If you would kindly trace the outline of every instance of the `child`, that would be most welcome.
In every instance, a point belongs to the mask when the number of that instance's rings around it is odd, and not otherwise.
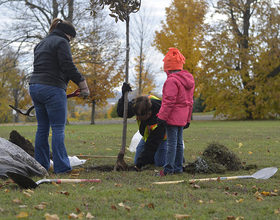
[[[182,69],[185,62],[185,58],[177,48],[170,48],[163,60],[164,64],[164,70],[167,74],[167,78],[164,84],[162,92],[162,104],[158,114],[157,113],[158,118],[157,122],[158,126],[167,126],[167,152],[164,168],[161,172],[156,174],[156,176],[164,176],[168,174],[183,173],[183,128],[189,128],[193,105],[193,96],[195,85],[193,76],[187,71]]]

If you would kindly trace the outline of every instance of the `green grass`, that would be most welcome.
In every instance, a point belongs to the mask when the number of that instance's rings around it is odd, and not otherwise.
[[[264,200],[258,201],[255,192],[274,192],[279,193],[280,187],[280,171],[267,180],[245,179],[241,180],[197,182],[200,188],[195,188],[186,182],[177,184],[161,185],[152,185],[153,181],[187,180],[193,178],[200,178],[217,177],[217,174],[197,174],[193,176],[187,173],[180,175],[174,175],[161,178],[153,176],[155,169],[159,171],[163,168],[147,166],[145,171],[139,173],[131,172],[111,172],[91,171],[90,166],[115,165],[116,158],[90,158],[82,168],[79,178],[89,179],[94,178],[102,179],[102,183],[66,184],[57,185],[49,184],[42,184],[30,193],[31,197],[25,197],[26,190],[22,190],[15,184],[3,185],[8,180],[0,180],[0,219],[15,219],[22,212],[26,212],[29,216],[25,219],[45,219],[45,213],[57,214],[60,219],[68,219],[71,213],[77,214],[81,211],[85,213],[82,219],[86,219],[85,215],[89,212],[97,219],[175,219],[174,214],[184,214],[191,215],[190,219],[226,219],[231,216],[247,219],[280,219],[280,215],[275,210],[280,211],[279,196],[269,196],[259,195]],[[215,141],[224,145],[239,156],[241,160],[247,164],[256,164],[259,170],[266,167],[279,166],[280,128],[279,120],[273,121],[192,121],[189,129],[184,131],[184,138],[185,148],[184,155],[187,161],[194,161],[204,150],[210,142]],[[122,124],[118,125],[67,125],[65,133],[65,142],[69,155],[88,154],[93,155],[116,156],[120,150],[122,133]],[[12,130],[17,130],[20,134],[34,143],[36,126],[0,126],[0,133],[2,138],[9,139],[9,135]],[[129,146],[131,138],[137,130],[137,124],[128,124],[127,139],[127,147]],[[258,170],[243,170],[236,172],[227,172],[221,176],[250,175]],[[46,208],[41,211],[33,208],[43,202],[47,202]],[[66,175],[56,175],[52,174],[50,178],[70,178]],[[127,150],[125,155],[133,158],[134,154]],[[119,205],[121,203],[130,208],[130,211]],[[128,165],[132,165],[134,160],[126,160]],[[16,199],[20,199],[20,205],[12,202]],[[42,177],[33,177],[34,182]],[[244,144],[239,149],[239,143]],[[69,192],[68,196],[63,192]]]

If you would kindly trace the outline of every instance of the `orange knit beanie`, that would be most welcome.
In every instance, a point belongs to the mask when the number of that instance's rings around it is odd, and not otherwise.
[[[169,48],[169,50],[167,54],[166,55],[163,60],[164,64],[164,70],[165,72],[169,70],[181,70],[183,69],[183,65],[185,62],[185,58],[180,52],[177,48]]]

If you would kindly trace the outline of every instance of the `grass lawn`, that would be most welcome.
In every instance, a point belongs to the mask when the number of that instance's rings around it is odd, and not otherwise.
[[[163,177],[154,177],[155,170],[159,171],[163,168],[147,166],[143,172],[104,172],[93,170],[92,167],[106,165],[113,166],[117,158],[88,158],[86,163],[80,167],[81,171],[77,178],[85,179],[100,178],[102,183],[62,184],[42,184],[32,191],[20,189],[17,185],[6,180],[0,180],[0,219],[16,219],[22,217],[26,219],[46,219],[45,214],[56,215],[61,219],[77,218],[85,220],[88,212],[97,219],[175,219],[175,215],[188,215],[190,219],[262,219],[280,219],[280,170],[268,180],[246,179],[219,181],[196,182],[196,186],[187,182],[177,184],[157,185],[151,184],[155,181],[188,180],[194,178],[203,178],[225,176],[250,175],[263,168],[270,167],[279,167],[280,129],[279,119],[272,121],[192,121],[189,129],[184,130],[184,140],[185,148],[184,155],[187,163],[193,161],[200,156],[209,143],[214,141],[224,145],[236,154],[244,163],[257,165],[258,169],[229,172],[222,174],[199,174],[193,175],[186,173]],[[121,146],[122,132],[122,124],[115,124],[111,125],[66,125],[65,142],[69,155],[90,155],[117,156]],[[17,130],[20,134],[34,143],[36,129],[36,125],[14,125],[8,126],[0,124],[0,137],[9,139],[9,135],[12,130]],[[127,149],[134,134],[137,130],[137,124],[128,124],[127,139]],[[67,175],[56,175],[50,173],[50,178],[74,178]],[[126,156],[134,158],[134,154],[126,150]],[[133,160],[127,159],[126,163],[132,166]],[[42,177],[32,177],[33,181],[39,181]]]

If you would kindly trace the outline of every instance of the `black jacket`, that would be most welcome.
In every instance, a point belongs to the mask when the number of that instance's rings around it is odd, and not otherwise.
[[[147,140],[146,140],[144,148],[137,159],[138,160],[133,163],[139,168],[147,164],[153,164],[154,162],[154,156],[166,134],[166,128],[164,127],[157,127],[153,130],[152,130]],[[161,100],[153,99],[151,99],[152,105],[152,114],[150,118],[145,121],[141,121],[139,125],[139,131],[142,136],[144,136],[144,132],[147,126],[154,125],[158,124],[157,123],[157,118],[156,114],[158,113],[161,106]],[[118,101],[117,112],[117,113],[119,117],[123,117],[124,104],[124,100],[122,96]],[[128,116],[126,117],[130,118],[134,116],[135,115],[133,111],[132,112],[132,107],[134,104],[134,99],[132,99],[132,100],[128,102]]]
[[[68,37],[64,34],[61,30],[55,29],[37,45],[34,49],[34,69],[29,84],[42,84],[54,86],[62,88],[66,91],[68,84],[69,80],[71,80],[78,85],[80,82],[85,80],[82,75],[78,70],[73,62],[71,52],[69,41]]]

